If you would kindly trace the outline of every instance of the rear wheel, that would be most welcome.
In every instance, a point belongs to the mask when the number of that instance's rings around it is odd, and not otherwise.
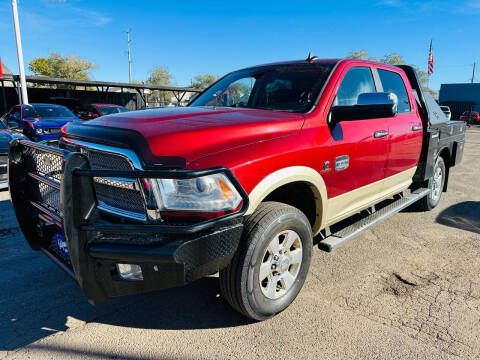
[[[266,202],[261,204],[255,212],[246,219],[243,238],[238,251],[227,268],[220,271],[220,286],[222,295],[231,306],[249,318],[256,320],[264,320],[282,311],[292,303],[302,288],[308,272],[312,253],[312,236],[310,223],[302,212],[291,206],[275,202]]]
[[[418,202],[418,206],[420,210],[427,211],[431,210],[437,206],[440,201],[444,186],[446,177],[446,167],[443,158],[439,156],[435,164],[433,177],[429,179],[428,184],[430,192],[427,196],[423,198]]]

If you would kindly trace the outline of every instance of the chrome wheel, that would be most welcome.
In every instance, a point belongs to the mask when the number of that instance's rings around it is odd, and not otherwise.
[[[286,294],[295,282],[301,267],[303,254],[302,247],[302,243],[298,234],[292,230],[286,230],[274,236],[270,242],[264,254],[262,262],[260,266],[259,277],[260,286],[263,293],[268,299],[277,299]]]
[[[440,197],[442,192],[443,177],[442,168],[438,166],[435,170],[434,177],[433,175],[431,194],[431,198],[434,202],[438,201]]]

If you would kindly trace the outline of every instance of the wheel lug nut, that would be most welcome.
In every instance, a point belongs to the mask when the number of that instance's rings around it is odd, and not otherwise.
[[[278,260],[279,259],[278,255],[275,255],[274,258],[274,260]]]
[[[272,264],[271,268],[273,269],[271,270],[275,270],[276,268],[276,264]]]

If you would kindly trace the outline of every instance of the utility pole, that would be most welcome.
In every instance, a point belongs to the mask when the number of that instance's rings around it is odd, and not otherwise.
[[[24,67],[23,54],[21,40],[19,22],[18,17],[17,0],[11,0],[14,28],[15,36],[16,40],[17,54],[19,70],[20,80],[22,99],[22,104],[28,104],[28,96],[27,92],[25,74]]]
[[[131,29],[127,29],[129,30],[126,30],[127,38],[127,52],[128,56],[129,72],[129,83],[132,83],[132,79],[131,62],[130,44],[130,33]]]
[[[476,63],[474,62],[473,66],[473,70],[472,74],[471,83],[474,83],[475,71],[476,67]]]

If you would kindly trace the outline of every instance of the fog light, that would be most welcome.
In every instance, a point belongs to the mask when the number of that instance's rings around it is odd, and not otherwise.
[[[126,280],[143,280],[143,277],[141,268],[139,265],[131,264],[117,264],[117,268],[121,278],[125,279]]]

